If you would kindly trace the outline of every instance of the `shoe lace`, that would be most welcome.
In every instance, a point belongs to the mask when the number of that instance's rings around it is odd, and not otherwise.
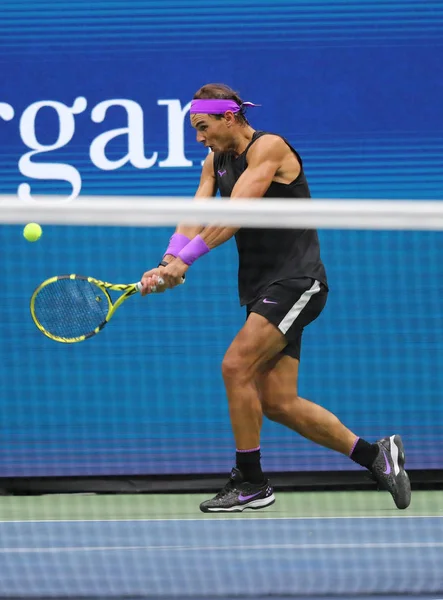
[[[230,478],[224,487],[217,494],[215,498],[215,499],[219,499],[223,498],[227,495],[234,489],[235,485],[235,484],[232,478]]]

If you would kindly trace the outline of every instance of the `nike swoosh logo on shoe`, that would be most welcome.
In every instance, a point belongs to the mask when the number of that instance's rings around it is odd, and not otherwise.
[[[384,449],[383,448],[383,452],[385,460],[386,465],[386,469],[383,473],[387,475],[391,473],[391,467],[389,463],[388,458]]]
[[[241,493],[240,493],[238,497],[239,501],[244,502],[252,499],[256,497],[262,493],[262,490],[254,494],[245,496]]]

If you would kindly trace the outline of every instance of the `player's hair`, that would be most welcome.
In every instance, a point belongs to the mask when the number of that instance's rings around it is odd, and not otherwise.
[[[227,99],[234,100],[237,104],[241,106],[243,102],[238,93],[228,86],[229,85],[218,83],[213,83],[202,86],[194,95],[193,99]],[[243,125],[249,125],[245,115],[245,110],[243,106],[239,112],[235,113],[235,117],[238,122]],[[221,119],[223,115],[211,115],[217,119]]]

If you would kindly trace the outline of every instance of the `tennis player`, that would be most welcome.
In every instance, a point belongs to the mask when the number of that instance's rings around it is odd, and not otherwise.
[[[370,471],[380,487],[390,492],[397,507],[403,509],[409,505],[411,493],[409,478],[404,468],[405,454],[401,437],[395,434],[371,444],[349,430],[329,410],[298,396],[297,387],[302,333],[305,327],[319,316],[325,305],[328,293],[326,273],[320,255],[319,239],[315,230],[233,228],[212,226],[202,227],[178,226],[159,266],[146,272],[142,277],[143,294],[175,287],[195,261],[235,235],[239,256],[239,272],[238,279],[240,303],[246,307],[247,319],[224,356],[222,370],[236,446],[236,464],[225,487],[213,498],[199,505],[202,512],[225,512],[264,508],[275,501],[273,488],[261,469],[260,436],[263,415],[293,430],[316,443],[343,454]],[[300,156],[284,137],[252,128],[245,115],[246,109],[255,105],[244,101],[228,86],[221,84],[207,84],[196,93],[191,105],[191,124],[196,130],[196,140],[212,151],[204,162],[196,198],[209,198],[218,192],[232,201],[248,198],[285,198],[289,201],[311,197]],[[157,286],[160,275],[165,285]]]

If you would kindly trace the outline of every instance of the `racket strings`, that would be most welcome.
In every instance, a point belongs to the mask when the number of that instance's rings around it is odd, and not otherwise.
[[[37,320],[45,330],[53,335],[65,338],[73,338],[88,334],[104,322],[109,310],[109,303],[107,295],[97,286],[83,279],[61,279],[43,287],[35,297],[34,309]]]

